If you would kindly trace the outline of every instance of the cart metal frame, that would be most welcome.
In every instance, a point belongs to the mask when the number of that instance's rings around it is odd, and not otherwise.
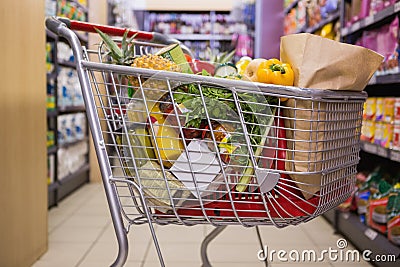
[[[261,225],[272,225],[282,227],[306,222],[337,206],[349,196],[353,189],[358,158],[363,106],[367,95],[363,92],[349,92],[311,89],[252,83],[247,81],[234,80],[164,71],[165,72],[102,63],[103,54],[101,46],[97,51],[87,50],[80,42],[73,30],[92,32],[98,27],[107,32],[122,36],[126,29],[73,21],[52,17],[46,19],[46,27],[56,34],[65,38],[71,45],[76,63],[76,69],[81,86],[88,120],[99,164],[106,196],[119,248],[117,258],[111,266],[123,266],[128,256],[128,233],[131,225],[148,223],[161,266],[165,266],[153,224],[173,224],[184,225],[209,224],[217,227],[204,240],[201,247],[203,266],[211,266],[207,256],[207,246],[228,225],[241,225],[245,227],[257,227]],[[276,98],[277,102],[272,105],[264,103],[250,103],[270,108],[269,112],[257,114],[258,118],[273,117],[268,126],[259,123],[262,129],[270,129],[266,138],[270,145],[258,144],[272,153],[268,155],[259,155],[252,149],[247,150],[252,173],[246,190],[240,193],[235,190],[240,174],[232,178],[226,167],[232,163],[223,161],[214,129],[209,131],[209,143],[216,151],[207,153],[214,155],[222,173],[216,188],[207,190],[201,187],[191,162],[189,173],[195,186],[190,192],[185,188],[174,189],[168,175],[171,171],[163,165],[154,125],[150,125],[145,136],[154,141],[152,146],[157,156],[154,160],[160,167],[160,176],[166,186],[155,189],[148,185],[140,160],[135,154],[137,149],[149,149],[148,145],[135,146],[130,139],[131,123],[141,123],[129,117],[128,98],[120,93],[127,88],[117,77],[132,76],[137,83],[136,100],[142,101],[143,108],[131,114],[141,114],[149,118],[152,111],[148,106],[149,79],[164,83],[165,95],[170,95],[174,104],[174,89],[176,85],[193,84],[199,89],[199,97],[205,109],[206,119],[210,128],[212,118],[207,109],[203,85],[214,85],[230,91],[240,118],[235,122],[242,131],[241,147],[254,148],[252,136],[248,131],[249,124],[241,105],[249,103],[240,98],[240,94],[252,94]],[[137,54],[150,53],[152,47],[159,47],[158,43],[166,44],[175,41],[156,33],[134,32],[142,40],[134,43],[142,48]],[[176,129],[185,139],[178,109],[174,106],[172,113],[178,124]],[[321,181],[317,184],[298,179],[305,177],[317,176]],[[285,151],[287,155],[291,153],[293,158],[278,158],[278,151]],[[293,134],[292,138],[279,136],[279,130]],[[190,151],[185,141],[183,153],[189,158]],[[165,193],[166,197],[155,197],[152,190]],[[292,143],[283,148],[278,146],[279,142]],[[306,160],[297,158],[302,153],[309,155]],[[266,166],[259,167],[260,159],[267,162]],[[306,164],[307,169],[299,171],[298,166]],[[283,102],[283,98],[293,99],[293,103]],[[291,126],[282,124],[283,120],[292,122]],[[300,125],[303,121],[309,124],[306,128]],[[258,237],[262,248],[261,236],[257,228]],[[302,139],[300,133],[306,133],[306,140]],[[119,137],[127,143],[122,146]],[[176,192],[181,193],[183,197],[176,196]],[[278,169],[279,164],[287,166]],[[307,149],[299,144],[306,144]],[[116,174],[117,169],[123,174]],[[149,125],[146,119],[143,124]],[[98,57],[93,57],[92,52]]]

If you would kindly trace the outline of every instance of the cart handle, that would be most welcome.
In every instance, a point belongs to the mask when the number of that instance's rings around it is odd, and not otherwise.
[[[79,21],[75,20],[71,20],[67,18],[56,17],[52,17],[46,20],[46,24],[47,28],[56,33],[58,32],[58,28],[61,24],[65,24],[69,29],[74,30],[87,32],[96,33],[96,28],[105,33],[109,35],[116,36],[123,36],[128,29],[128,37],[135,35],[135,39],[147,41],[159,44],[164,44],[166,45],[176,43],[181,43],[178,39],[171,38],[166,35],[159,33],[155,32],[137,31],[124,28],[110,26],[92,23]]]

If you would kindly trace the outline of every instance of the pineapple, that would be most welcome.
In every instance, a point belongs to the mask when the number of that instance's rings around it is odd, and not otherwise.
[[[114,64],[131,66],[134,67],[151,69],[156,70],[161,70],[177,72],[181,72],[181,68],[174,62],[168,59],[158,55],[148,54],[149,55],[136,56],[134,52],[134,45],[132,44],[135,34],[127,40],[128,30],[124,33],[120,46],[117,44],[106,34],[97,29],[96,29],[106,45],[109,51],[106,55],[110,55],[111,59],[110,63]],[[150,79],[146,79],[146,87],[163,89],[167,88],[165,81],[156,80]],[[127,76],[128,82],[129,80],[129,85],[135,87],[139,87],[139,83],[138,78],[131,76]],[[134,92],[131,87],[128,87],[128,94],[131,98]]]
[[[177,72],[181,72],[181,69],[177,64],[166,58],[161,57],[163,56],[148,54],[150,55],[146,55],[139,57],[135,58],[131,66],[136,67],[143,68],[147,68],[157,70],[164,70]]]

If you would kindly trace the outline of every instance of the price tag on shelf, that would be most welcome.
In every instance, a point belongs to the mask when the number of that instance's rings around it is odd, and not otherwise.
[[[363,150],[369,153],[376,154],[377,154],[377,146],[374,145],[369,143],[363,143]]]
[[[351,28],[353,32],[356,31],[358,31],[361,27],[361,25],[359,21],[358,21],[354,23]]]
[[[400,162],[400,151],[391,150],[390,157],[391,160],[393,161]]]
[[[389,151],[385,148],[383,147],[379,147],[378,145],[377,149],[377,153],[376,154],[382,157],[388,158],[389,157],[388,152]]]
[[[374,16],[372,15],[367,17],[366,17],[364,21],[364,25],[365,24],[364,26],[367,26],[371,25],[374,21]]]
[[[367,228],[364,232],[365,236],[371,240],[373,240],[371,241],[375,240],[378,235],[378,233],[370,228]]]

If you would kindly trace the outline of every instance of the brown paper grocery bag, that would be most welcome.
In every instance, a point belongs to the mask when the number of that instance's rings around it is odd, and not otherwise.
[[[323,147],[325,124],[326,112],[326,103],[301,100],[289,99],[284,105],[288,108],[283,109],[283,113],[286,118],[285,123],[287,139],[287,149],[285,167],[286,171],[296,172],[296,174],[290,174],[291,178],[297,182],[297,185],[302,191],[303,196],[308,200],[315,193],[319,191],[321,187],[321,174],[319,173],[322,169]],[[317,174],[305,174],[313,172]]]
[[[359,46],[342,43],[311,34],[307,33],[301,33],[281,37],[280,55],[281,61],[291,64],[295,74],[295,79],[294,86],[305,88],[322,89],[341,90],[362,91],[368,83],[374,73],[383,61],[383,56],[371,50]]]

